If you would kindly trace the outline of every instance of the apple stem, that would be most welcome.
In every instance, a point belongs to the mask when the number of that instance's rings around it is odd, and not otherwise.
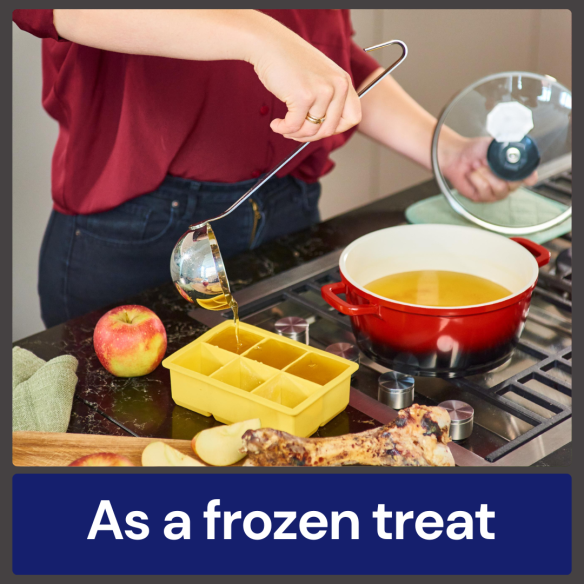
[[[132,321],[132,320],[129,316],[127,312],[124,312],[125,320],[126,323],[130,324]]]

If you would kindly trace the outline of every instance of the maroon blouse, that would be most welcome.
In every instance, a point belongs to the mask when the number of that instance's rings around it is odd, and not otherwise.
[[[52,193],[55,209],[66,214],[85,214],[106,211],[128,200],[157,188],[168,174],[193,180],[231,183],[258,177],[298,147],[298,143],[276,134],[268,127],[272,119],[285,116],[287,108],[262,85],[250,64],[239,61],[206,62],[123,54],[88,47],[60,39],[53,24],[52,9],[21,9],[13,11],[13,20],[22,29],[42,38],[43,87],[42,102],[45,109],[59,124],[59,134],[52,160]],[[350,73],[357,87],[379,64],[351,40],[353,32],[348,10],[282,10],[263,11],[301,36]],[[290,174],[308,182],[314,182],[334,167],[328,155],[348,140],[354,129],[313,143],[280,172],[279,176]]]

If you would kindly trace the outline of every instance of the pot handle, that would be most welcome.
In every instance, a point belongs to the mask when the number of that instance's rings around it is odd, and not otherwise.
[[[356,316],[370,314],[378,314],[379,307],[373,304],[357,305],[351,304],[338,297],[338,294],[346,293],[346,287],[344,282],[340,282],[336,283],[323,285],[321,289],[321,294],[324,300],[335,309],[343,314],[350,316]]]
[[[510,239],[514,241],[522,246],[533,255],[537,263],[540,268],[545,265],[549,263],[551,255],[547,249],[540,245],[528,239],[520,237],[511,237]]]

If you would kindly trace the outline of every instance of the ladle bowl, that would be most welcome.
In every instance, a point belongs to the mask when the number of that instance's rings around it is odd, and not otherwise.
[[[222,310],[229,307],[231,296],[230,288],[218,244],[214,233],[209,223],[190,229],[181,237],[175,246],[172,254],[170,267],[172,279],[178,291],[184,299],[192,303],[197,303],[206,308],[213,310]]]

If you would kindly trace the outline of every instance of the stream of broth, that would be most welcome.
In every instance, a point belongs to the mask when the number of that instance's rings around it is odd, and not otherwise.
[[[490,280],[478,276],[457,272],[434,270],[419,270],[388,275],[371,282],[364,287],[368,291],[388,299],[415,305],[442,307],[453,307],[474,305],[487,303],[499,300],[511,294],[510,290]]]
[[[196,299],[199,305],[208,310],[224,310],[228,304],[233,313],[234,323],[234,329],[236,344],[236,352],[239,353],[239,349],[243,346],[239,338],[239,326],[238,305],[234,298],[230,295],[228,297],[223,294],[207,299]]]
[[[237,354],[239,351],[242,346],[242,344],[239,339],[239,322],[238,309],[238,305],[232,295],[230,298],[229,306],[231,307],[233,314],[234,322],[235,330],[234,328],[237,350]]]

